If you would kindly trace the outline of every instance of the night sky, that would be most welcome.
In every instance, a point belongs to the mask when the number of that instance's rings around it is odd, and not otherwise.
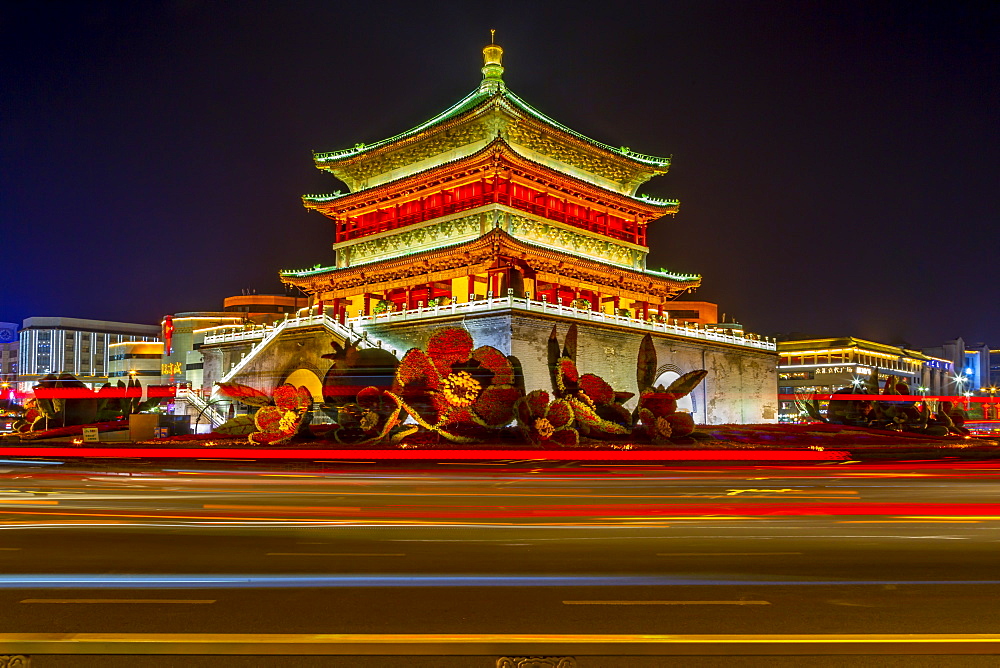
[[[479,84],[482,48],[496,27],[508,86],[544,113],[600,141],[674,159],[670,174],[649,181],[640,192],[681,199],[680,213],[651,226],[649,267],[703,274],[703,287],[692,298],[713,301],[752,332],[858,337],[927,347],[958,336],[1000,347],[998,296],[1000,149],[998,130],[1000,3],[922,2],[550,2],[198,2],[57,3],[39,1],[1,4],[0,255],[0,321],[51,315],[155,323],[166,313],[220,309],[224,297],[242,292],[279,293],[278,270],[332,263],[333,224],[301,206],[300,194],[344,189],[343,184],[313,166],[311,151],[335,150],[397,134],[443,110]]]

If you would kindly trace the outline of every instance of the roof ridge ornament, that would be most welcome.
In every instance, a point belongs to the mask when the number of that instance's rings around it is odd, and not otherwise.
[[[504,70],[502,63],[503,49],[495,43],[495,29],[491,29],[491,43],[483,49],[484,65],[482,69],[483,79],[480,85],[480,91],[492,94],[504,89],[505,87],[502,77]]]

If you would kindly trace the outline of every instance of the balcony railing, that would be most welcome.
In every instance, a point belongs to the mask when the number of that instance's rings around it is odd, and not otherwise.
[[[457,200],[446,204],[427,208],[420,211],[396,217],[389,217],[382,221],[359,224],[357,228],[351,228],[349,224],[343,224],[337,235],[337,242],[349,241],[405,227],[493,203],[498,203],[578,228],[630,243],[643,243],[638,234],[638,225],[627,221],[624,229],[618,229],[607,224],[568,214],[560,210],[500,192],[491,192]]]
[[[556,315],[582,321],[621,326],[633,329],[763,350],[776,351],[775,340],[750,334],[743,335],[711,330],[695,325],[676,324],[643,320],[629,316],[611,314],[517,297],[511,295],[440,306],[431,306],[371,315],[362,315],[348,320],[348,324],[357,329],[362,329],[369,325],[416,321],[432,318],[485,312],[506,309],[515,309],[534,313]]]

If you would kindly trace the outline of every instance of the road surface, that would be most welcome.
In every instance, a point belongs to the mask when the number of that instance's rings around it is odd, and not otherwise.
[[[985,462],[916,462],[753,467],[687,467],[529,464],[385,465],[327,462],[299,472],[251,462],[134,462],[111,464],[0,464],[0,654],[35,648],[34,665],[319,665],[494,666],[498,657],[516,653],[575,656],[578,666],[718,665],[721,655],[744,658],[731,665],[880,665],[891,658],[915,665],[996,665],[1000,636],[1000,464]],[[62,642],[63,651],[148,652],[155,636],[172,650],[208,654],[229,646],[247,657],[88,657],[51,655],[52,646],[27,641]],[[396,658],[310,658],[309,654],[396,654]],[[77,634],[74,649],[66,649],[65,634]],[[108,634],[100,648],[91,634]]]

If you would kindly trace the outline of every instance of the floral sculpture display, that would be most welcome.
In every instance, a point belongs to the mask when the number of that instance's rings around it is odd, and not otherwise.
[[[651,336],[646,334],[640,344],[637,362],[637,383],[640,390],[640,397],[636,411],[638,420],[647,437],[654,443],[662,444],[674,439],[689,437],[695,430],[693,418],[689,413],[677,411],[677,400],[689,394],[707,375],[707,370],[696,370],[683,374],[667,387],[659,386],[653,387],[657,365],[657,357]]]
[[[44,424],[44,416],[37,406],[37,400],[33,398],[25,401],[23,415],[12,423],[12,428],[15,432],[24,433],[32,431],[36,424]]]
[[[548,345],[548,358],[554,393],[557,398],[566,401],[572,409],[576,430],[583,439],[609,440],[631,433],[631,415],[622,404],[635,395],[627,392],[616,392],[600,377],[590,373],[580,375],[575,362],[577,350],[577,325],[570,325],[566,335],[566,339],[561,352],[555,327],[550,334]]]
[[[324,412],[335,421],[336,427],[327,435],[340,444],[367,445],[388,441],[397,441],[414,428],[400,430],[402,408],[399,397],[391,392],[400,361],[393,354],[380,348],[359,348],[360,340],[345,341],[343,345],[331,341],[333,352],[322,357],[333,361],[323,380]]]
[[[549,337],[548,352],[554,399],[545,391],[535,390],[516,403],[515,412],[522,436],[531,443],[545,447],[563,447],[583,444],[596,445],[609,444],[627,447],[648,442],[663,444],[690,436],[695,429],[691,414],[677,411],[677,400],[690,392],[708,374],[703,370],[693,371],[681,377],[667,388],[652,386],[656,367],[656,356],[651,337],[647,333],[640,346],[637,365],[637,380],[641,395],[635,413],[628,411],[623,404],[635,395],[630,392],[616,391],[603,379],[592,373],[580,374],[576,365],[577,327],[571,324],[567,332],[564,345],[560,347],[555,327]]]
[[[426,351],[419,348],[410,349],[402,359],[396,373],[394,392],[400,399],[403,408],[421,429],[453,442],[471,442],[489,438],[512,421],[515,402],[523,396],[523,390],[512,361],[500,351],[490,346],[475,347],[472,337],[465,329],[451,327],[438,330],[431,335]]]
[[[248,435],[248,441],[255,445],[279,445],[287,442],[297,435],[302,427],[308,411],[312,404],[312,397],[308,389],[287,384],[278,385],[271,396],[254,388],[234,383],[222,383],[218,385],[220,393],[248,405],[258,407],[253,419],[256,430]],[[229,426],[229,433],[236,433],[235,427]],[[226,433],[227,425],[223,425],[223,433]]]
[[[315,425],[307,431],[306,413],[312,401],[308,391],[281,384],[271,396],[249,387],[228,383],[219,385],[221,393],[258,409],[254,417],[240,416],[218,430],[235,435],[251,430],[247,438],[254,444],[282,444],[296,436],[325,438],[341,445],[413,447],[452,443],[519,441],[538,447],[551,448],[612,446],[626,448],[648,443],[661,444],[681,442],[695,430],[691,415],[677,410],[677,400],[691,391],[706,375],[704,370],[687,373],[668,387],[652,387],[657,358],[649,334],[643,340],[639,350],[637,380],[641,394],[634,412],[624,407],[635,393],[615,390],[606,380],[592,373],[580,373],[577,367],[577,326],[571,324],[561,345],[554,326],[547,345],[551,390],[535,390],[525,395],[523,377],[517,361],[491,346],[475,346],[472,335],[464,328],[448,327],[431,332],[426,348],[410,348],[400,360],[382,348],[360,348],[360,341],[331,342],[332,352],[322,357],[332,362],[324,377],[322,410],[334,421],[332,425]]]
[[[579,444],[579,433],[574,426],[575,415],[568,401],[560,399],[550,401],[549,393],[543,390],[533,390],[515,404],[516,416],[522,435],[530,444],[547,448],[571,447]]]
[[[821,413],[818,400],[803,398],[796,400],[800,412],[819,422],[894,431],[912,432],[932,436],[946,436],[951,435],[968,436],[970,432],[964,425],[966,418],[965,411],[948,401],[942,401],[935,412],[929,407],[926,400],[915,401],[903,398],[911,396],[911,390],[902,378],[889,374],[881,388],[875,373],[869,378],[855,386],[836,390],[828,405],[826,416]],[[851,395],[883,396],[884,400],[852,399]]]
[[[14,428],[22,433],[94,424],[124,419],[130,414],[151,410],[161,403],[159,399],[142,400],[143,389],[137,380],[130,377],[127,384],[118,380],[116,387],[106,383],[96,393],[70,373],[44,375],[33,388],[35,397],[27,402],[25,415]]]

